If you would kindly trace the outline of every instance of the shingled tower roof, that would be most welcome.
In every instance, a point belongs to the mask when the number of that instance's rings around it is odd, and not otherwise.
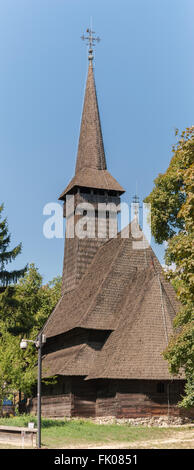
[[[82,115],[78,148],[75,172],[75,175],[58,199],[64,200],[66,194],[75,187],[85,187],[97,189],[102,189],[110,191],[115,191],[121,194],[126,191],[122,187],[108,171],[106,161],[101,125],[97,97],[92,58],[93,60],[93,55],[89,54],[89,62],[88,71]]]
[[[76,174],[80,171],[85,168],[92,168],[98,170],[104,170],[107,168],[102,134],[99,111],[94,77],[93,68],[93,64],[90,59],[89,63],[87,80],[85,94],[84,102],[81,125],[77,157],[76,168]]]

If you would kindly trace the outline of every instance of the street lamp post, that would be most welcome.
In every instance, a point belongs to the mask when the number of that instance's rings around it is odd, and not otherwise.
[[[46,341],[46,337],[41,332],[38,336],[36,341],[24,339],[21,340],[20,344],[20,348],[22,349],[26,349],[29,342],[34,343],[36,347],[38,350],[38,370],[37,389],[37,427],[38,431],[37,436],[37,447],[41,449],[41,388],[42,368],[42,346]]]
[[[41,386],[42,366],[42,335],[40,334],[38,338],[38,342],[37,346],[38,350],[38,372],[37,391],[37,423],[38,429],[37,444],[38,448],[41,448]]]

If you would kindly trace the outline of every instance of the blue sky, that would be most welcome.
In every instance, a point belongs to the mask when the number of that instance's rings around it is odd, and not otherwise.
[[[22,242],[24,250],[13,266],[20,269],[25,263],[35,262],[46,282],[62,272],[64,239],[46,240],[43,235],[43,206],[49,202],[57,202],[58,197],[73,175],[76,156],[87,67],[87,50],[80,38],[92,19],[94,29],[101,38],[95,53],[95,75],[108,169],[126,190],[123,201],[131,201],[137,187],[138,193],[141,200],[152,191],[154,178],[168,167],[171,156],[171,149],[176,140],[174,133],[175,128],[183,129],[193,124],[194,95],[193,90],[194,66],[193,56],[194,44],[194,30],[193,26],[194,0],[16,0],[0,0],[0,156],[1,162],[0,199],[5,205],[4,215],[8,217],[9,228],[12,235],[12,245]],[[156,254],[162,262],[163,248],[153,244]]]

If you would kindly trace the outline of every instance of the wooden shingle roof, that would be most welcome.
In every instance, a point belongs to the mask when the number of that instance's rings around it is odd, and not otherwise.
[[[96,357],[95,363],[88,376],[87,379],[101,378],[128,379],[146,379],[169,380],[171,376],[168,370],[168,364],[163,358],[162,353],[165,349],[172,334],[172,323],[175,313],[160,276],[155,273],[153,269],[149,269],[139,273],[133,283],[133,291],[129,290],[125,305],[118,325],[115,331],[111,334],[100,353]]]
[[[88,375],[93,365],[96,355],[96,351],[87,344],[80,344],[67,348],[61,349],[44,356],[42,362],[42,369],[44,378],[49,377],[56,375],[79,375]]]
[[[107,168],[100,118],[93,69],[92,61],[89,65],[86,85],[84,102],[81,123],[79,140],[76,164],[75,175],[58,199],[63,200],[66,194],[74,187],[88,187],[96,189],[102,189],[115,191],[122,193],[125,191],[112,175],[108,172]]]
[[[92,60],[89,63],[88,71],[82,115],[80,132],[78,149],[76,167],[76,173],[77,173],[84,168],[92,168],[98,170],[104,170],[107,168],[102,134],[100,118],[94,77]]]
[[[87,271],[77,288],[64,294],[46,323],[44,329],[44,334],[49,338],[77,328],[112,331],[109,337],[101,351],[92,351],[91,360],[87,360],[84,367],[84,356],[86,360],[88,352],[88,346],[79,346],[76,353],[82,353],[82,364],[78,365],[73,349],[69,357],[70,362],[68,368],[63,367],[62,363],[66,364],[66,358],[67,352],[53,353],[47,356],[47,364],[53,361],[55,373],[68,374],[87,375],[87,379],[108,378],[116,378],[169,379],[168,365],[161,355],[172,333],[172,321],[180,306],[173,288],[170,283],[165,280],[161,266],[150,246],[145,250],[134,250],[132,246],[132,237],[123,239],[119,237],[108,241],[99,249]]]
[[[84,168],[77,173],[76,173],[68,185],[62,193],[59,198],[59,200],[64,200],[65,196],[72,188],[77,187],[83,187],[95,189],[102,189],[110,191],[115,191],[121,194],[125,192],[123,188],[110,173],[106,170],[98,170],[91,168]]]

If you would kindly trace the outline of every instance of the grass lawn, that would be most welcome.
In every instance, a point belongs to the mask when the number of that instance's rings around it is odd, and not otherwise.
[[[115,424],[97,424],[89,420],[80,419],[72,420],[55,420],[42,418],[42,446],[48,448],[72,448],[107,447],[111,446],[117,448],[121,447],[126,448],[133,448],[144,447],[150,443],[151,449],[153,440],[155,448],[167,448],[166,442],[170,439],[169,448],[173,448],[175,439],[179,440],[180,446],[175,448],[192,448],[194,441],[194,428],[187,426],[187,428],[179,427],[164,428],[160,427],[131,426],[126,424],[121,425]],[[23,415],[18,417],[8,418],[0,418],[0,425],[21,426],[27,426],[29,421],[34,422],[36,427],[36,418],[31,416]],[[184,447],[184,433],[187,432],[187,447]]]

